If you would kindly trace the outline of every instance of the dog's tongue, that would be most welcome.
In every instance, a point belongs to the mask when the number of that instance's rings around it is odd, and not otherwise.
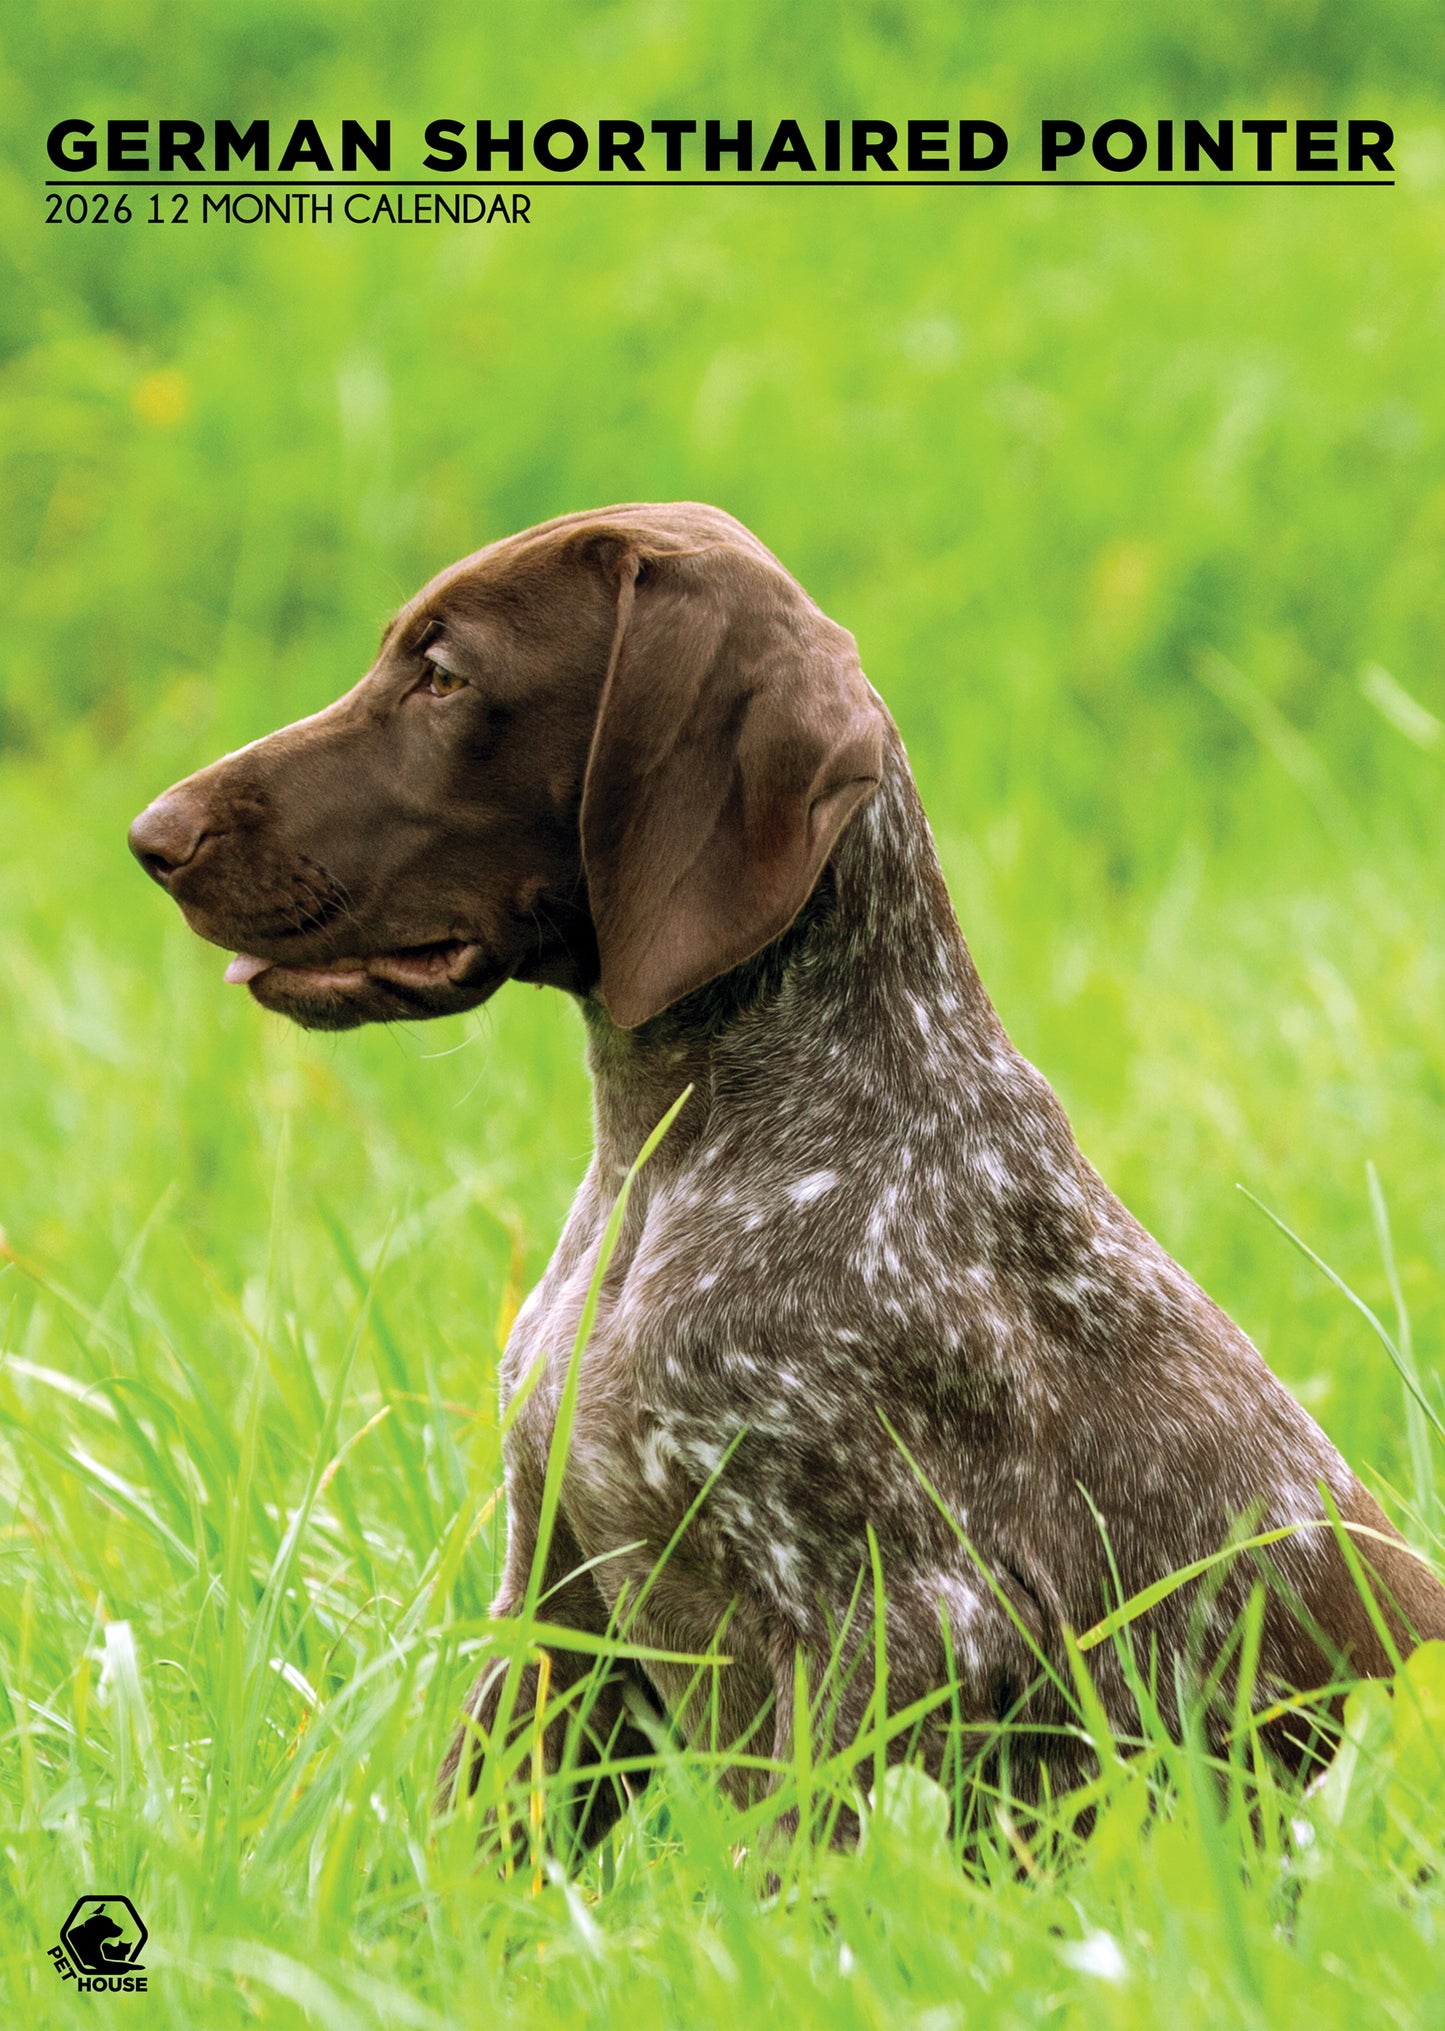
[[[225,970],[224,981],[229,984],[245,984],[269,968],[272,962],[245,954],[238,954],[230,962]]]

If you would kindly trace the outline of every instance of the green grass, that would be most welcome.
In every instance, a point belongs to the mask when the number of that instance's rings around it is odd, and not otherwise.
[[[334,695],[365,666],[385,613],[437,564],[511,527],[603,500],[696,495],[741,513],[850,627],[908,739],[963,922],[1010,1031],[1061,1090],[1085,1149],[1131,1206],[1242,1324],[1420,1544],[1439,1529],[1440,1458],[1369,1324],[1243,1195],[1244,1183],[1372,1306],[1439,1406],[1445,1359],[1445,920],[1442,887],[1445,128],[1437,9],[1259,5],[1057,16],[1035,9],[566,6],[388,24],[358,6],[192,10],[121,0],[82,27],[16,22],[0,79],[0,600],[0,1539],[0,1899],[11,2022],[73,2021],[44,1951],[80,1890],[127,1888],[150,1924],[149,1995],[105,2006],[174,2026],[490,2023],[1171,2026],[1435,2025],[1445,1976],[1440,1666],[1356,1701],[1347,1750],[1311,1799],[1278,1793],[1241,1748],[1221,1790],[1190,1743],[1105,1757],[1092,1840],[992,1836],[971,1860],[953,1852],[928,1788],[892,1780],[855,1856],[797,1851],[770,1890],[759,1824],[720,1803],[699,1760],[670,1757],[639,1811],[573,1881],[475,1867],[472,1826],[432,1827],[431,1780],[480,1651],[520,1640],[486,1626],[502,1531],[494,1370],[507,1319],[549,1251],[589,1148],[579,1021],[559,996],[508,989],[477,1018],[409,1030],[308,1038],[258,1013],[126,857],[125,822],[166,781]],[[526,234],[47,232],[35,190],[44,127],[68,112],[229,112],[417,113],[976,112],[1377,113],[1401,129],[1401,188],[1381,193],[549,194]],[[779,1780],[782,1801],[836,1784],[802,1757]]]

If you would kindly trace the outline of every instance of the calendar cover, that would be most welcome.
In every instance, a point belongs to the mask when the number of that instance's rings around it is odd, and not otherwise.
[[[1442,1975],[1445,1706],[1442,1570],[1445,640],[1445,22],[1424,0],[1219,0],[1209,6],[542,0],[528,7],[107,3],[11,15],[0,60],[0,1814],[10,2022],[271,2026],[1433,2024]]]

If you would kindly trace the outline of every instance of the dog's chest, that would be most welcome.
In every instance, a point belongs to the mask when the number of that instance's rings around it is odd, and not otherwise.
[[[789,1608],[853,1584],[870,1522],[902,1541],[918,1542],[937,1526],[936,1511],[882,1420],[911,1430],[915,1396],[958,1430],[969,1407],[941,1404],[937,1372],[949,1335],[934,1273],[910,1256],[908,1209],[896,1193],[887,1219],[845,1204],[845,1181],[830,1171],[810,1171],[731,1197],[694,1172],[653,1193],[644,1218],[619,1238],[576,1369],[562,1501],[573,1534],[609,1597],[626,1579],[636,1586],[667,1546],[671,1566],[685,1565],[698,1621],[714,1620],[743,1585]],[[552,1264],[517,1320],[505,1359],[506,1394],[527,1390],[507,1443],[535,1480],[558,1436],[566,1383],[596,1266],[607,1207],[585,1186]],[[900,1341],[911,1339],[929,1376],[899,1358]]]
[[[565,1443],[567,1461],[560,1500],[570,1531],[609,1602],[626,1586],[635,1598],[664,1547],[674,1538],[707,1481],[706,1453],[726,1415],[695,1411],[686,1418],[691,1445],[679,1445],[685,1392],[669,1387],[670,1365],[658,1345],[659,1320],[654,1312],[639,1321],[631,1249],[625,1236],[597,1298],[591,1324],[579,1351],[578,1340],[593,1283],[603,1220],[579,1237],[578,1208],[544,1279],[518,1314],[504,1360],[504,1404],[521,1397],[506,1440],[509,1477],[540,1485],[549,1457]],[[692,1621],[714,1624],[725,1605],[728,1589],[720,1571],[715,1588],[707,1573],[691,1574]]]

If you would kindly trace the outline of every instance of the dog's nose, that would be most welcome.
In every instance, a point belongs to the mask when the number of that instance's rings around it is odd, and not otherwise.
[[[174,789],[154,801],[133,821],[128,834],[128,846],[148,873],[163,886],[168,886],[175,873],[193,858],[207,832],[204,812],[197,801]]]

